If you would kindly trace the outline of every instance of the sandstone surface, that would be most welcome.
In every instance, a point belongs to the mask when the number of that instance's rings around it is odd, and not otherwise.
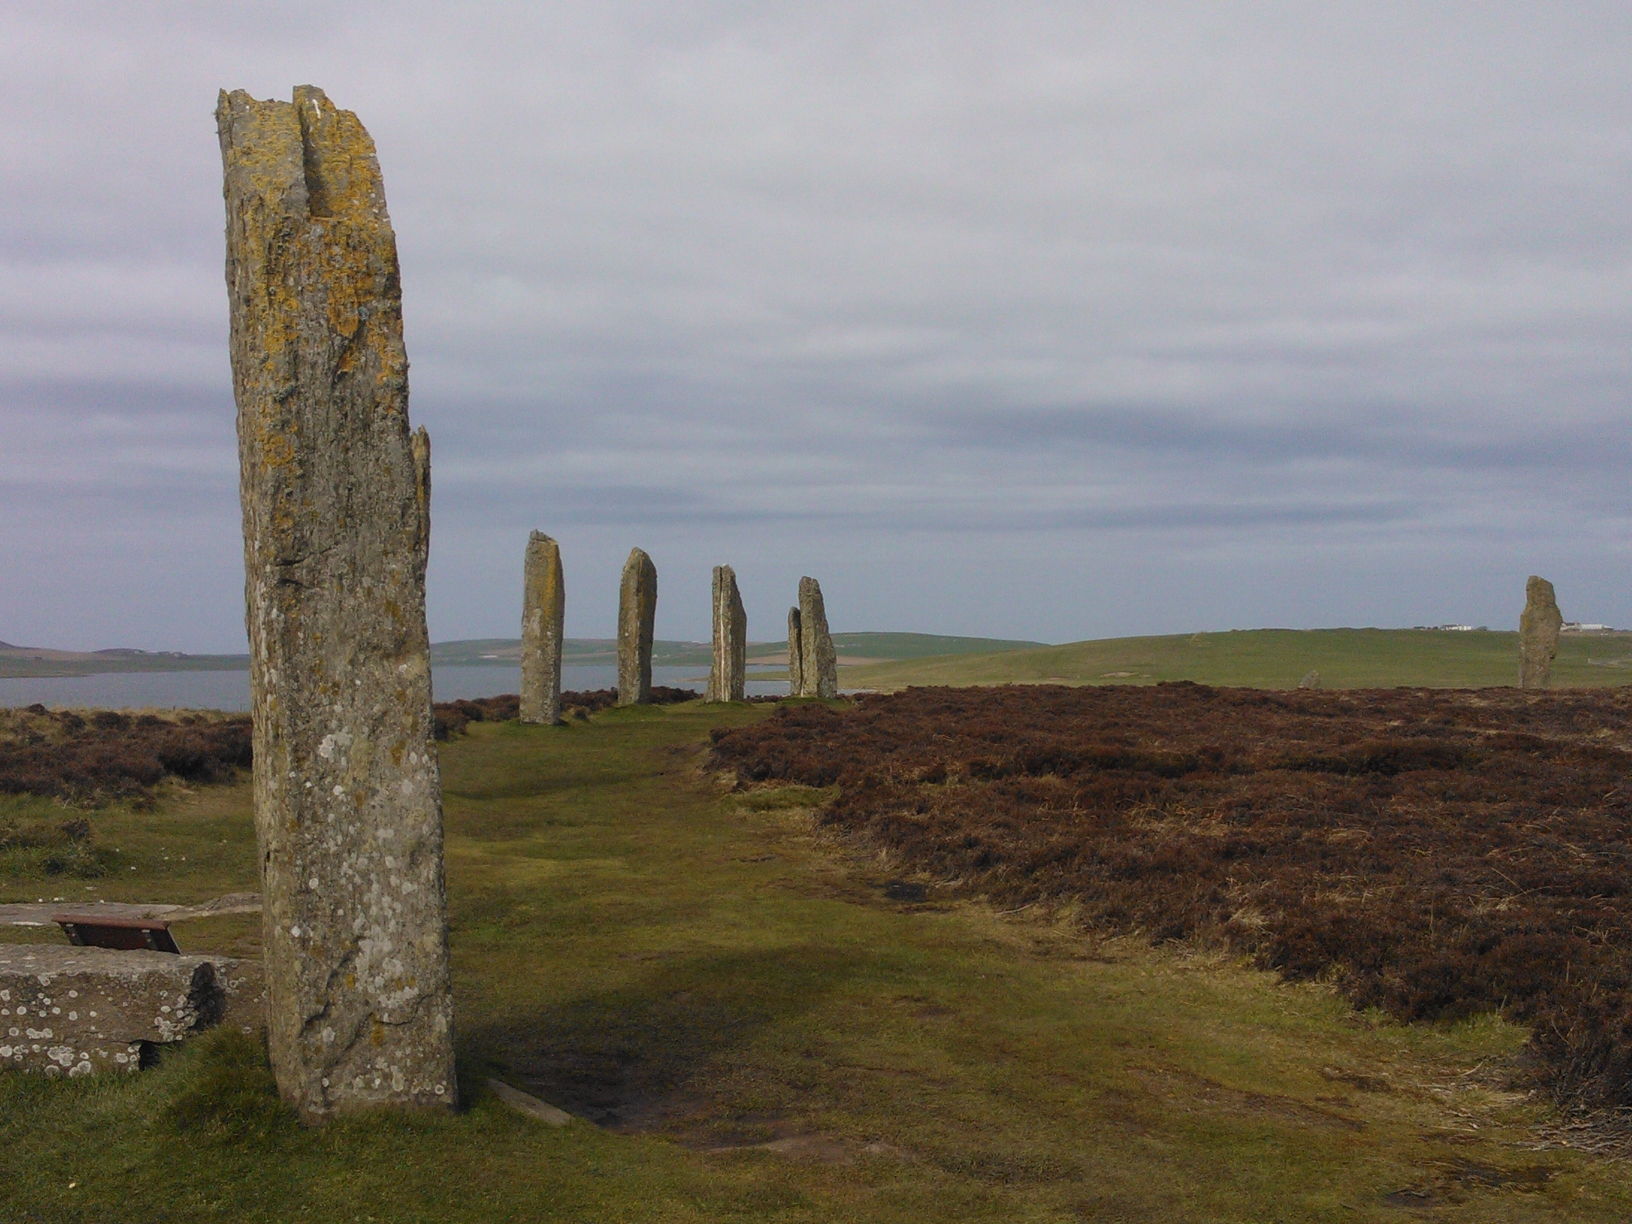
[[[838,693],[835,653],[829,631],[822,594],[817,580],[807,576],[799,580],[799,605],[801,636],[801,695],[825,698],[837,697]]]
[[[1563,619],[1557,604],[1553,584],[1537,576],[1529,576],[1526,586],[1526,605],[1520,619],[1520,687],[1541,689],[1549,686],[1552,662],[1556,655]]]
[[[705,696],[707,702],[743,701],[745,694],[746,650],[746,616],[733,568],[727,565],[714,566],[712,580],[713,625],[711,669]]]
[[[651,698],[651,662],[657,592],[657,572],[649,556],[638,547],[631,550],[623,571],[620,591],[617,656],[619,705],[646,704]]]
[[[564,619],[564,584],[559,548],[555,540],[535,530],[531,533],[524,559],[524,605],[522,621],[520,719],[523,723],[553,725],[559,722]]]
[[[433,726],[424,579],[429,547],[430,447],[424,429],[410,433],[398,258],[373,143],[354,114],[336,109],[320,89],[302,85],[291,103],[257,101],[242,91],[221,94],[217,116],[224,170],[231,361],[237,407],[254,739],[254,798],[260,857],[270,1060],[281,1093],[309,1120],[370,1105],[454,1105],[456,1096],[444,888],[442,804]]]

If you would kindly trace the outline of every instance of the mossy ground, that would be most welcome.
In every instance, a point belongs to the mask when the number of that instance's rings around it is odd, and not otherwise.
[[[68,1082],[0,1075],[0,1221],[378,1220],[883,1220],[1625,1220],[1632,1212],[1626,1165],[1535,1147],[1540,1107],[1501,1090],[1501,1070],[1525,1034],[1495,1020],[1410,1028],[1354,1013],[1321,986],[1286,986],[1231,959],[1082,937],[1064,915],[891,901],[889,865],[824,839],[809,815],[819,791],[728,793],[701,769],[708,728],[763,717],[763,709],[687,706],[613,711],[562,729],[479,723],[444,747],[450,911],[465,1110],[448,1116],[377,1114],[304,1130],[276,1103],[260,1048],[225,1033],[198,1041],[139,1076]],[[69,896],[188,901],[253,886],[253,842],[246,786],[169,790],[149,812],[115,806],[90,814],[98,846],[116,850],[120,868],[92,881],[0,873],[0,900]],[[481,1087],[493,1075],[599,1120],[553,1130],[509,1111]],[[254,919],[222,918],[178,928],[183,946],[254,951]],[[49,804],[10,800],[18,821],[51,815]]]

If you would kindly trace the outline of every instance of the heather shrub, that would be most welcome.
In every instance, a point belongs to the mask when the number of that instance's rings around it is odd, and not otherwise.
[[[0,714],[0,793],[43,795],[91,808],[119,798],[150,798],[153,787],[167,776],[203,783],[225,780],[250,765],[253,756],[249,716],[205,716],[190,714],[167,717],[102,710],[86,716],[70,711],[54,712],[32,707]]]
[[[1632,764],[1632,697],[1625,691],[1256,691],[1178,684],[1141,687],[922,689],[858,699],[849,711],[790,705],[758,725],[713,733],[712,761],[750,783],[781,782],[838,789],[821,819],[893,853],[900,864],[1008,906],[1049,899],[1072,902],[1087,923],[1108,931],[1216,943],[1247,952],[1290,979],[1332,981],[1360,1008],[1382,1008],[1403,1020],[1450,1020],[1493,1008],[1532,1025],[1531,1072],[1563,1102],[1632,1107],[1632,797],[1621,786]]]

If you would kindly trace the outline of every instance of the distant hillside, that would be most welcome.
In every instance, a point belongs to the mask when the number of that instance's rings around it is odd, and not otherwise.
[[[83,652],[16,646],[0,641],[0,678],[43,677],[65,677],[120,672],[248,670],[248,655],[193,655],[176,652],[152,652],[130,649],[111,649]]]
[[[1047,644],[1033,641],[951,636],[917,633],[871,632],[835,633],[832,637],[836,653],[842,657],[884,660],[904,660],[943,656],[956,656],[976,654],[993,654],[1032,649],[1046,648]]]
[[[1319,671],[1322,687],[1483,687],[1515,684],[1519,660],[1516,632],[1358,629],[1289,630],[1270,629],[1088,641],[1027,650],[843,667],[842,687],[888,690],[914,685],[971,685],[1013,683],[1142,684],[1185,679],[1214,685],[1277,688],[1294,687],[1309,670]],[[1608,686],[1632,682],[1632,632],[1565,634],[1552,676],[1557,686]]]
[[[1294,686],[1310,670],[1319,671],[1323,687],[1399,686],[1478,687],[1514,684],[1517,671],[1517,635],[1513,632],[1357,629],[1293,630],[1269,629],[1090,641],[1055,646],[1023,641],[906,633],[864,632],[834,634],[843,688],[893,689],[915,684],[998,684],[1002,683],[1137,684],[1184,679],[1219,685],[1277,688]],[[247,670],[248,655],[200,655],[120,649],[78,652],[0,645],[0,678],[85,675],[114,672]],[[1602,686],[1632,683],[1632,632],[1566,634],[1562,639],[1553,679],[1559,686]],[[473,639],[432,644],[432,663],[437,666],[517,666],[520,644],[518,639]],[[707,668],[710,650],[705,642],[654,642],[654,664]],[[567,639],[563,660],[575,666],[616,662],[612,639]],[[749,661],[773,665],[786,663],[786,642],[781,640],[749,644]]]

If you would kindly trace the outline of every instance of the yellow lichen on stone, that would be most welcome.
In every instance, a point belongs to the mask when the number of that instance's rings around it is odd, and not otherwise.
[[[355,115],[336,109],[320,90],[302,85],[291,104],[223,93],[218,111],[224,165],[233,374],[238,407],[255,753],[255,791],[268,919],[269,1050],[280,1089],[309,1119],[370,1103],[453,1104],[452,1021],[442,876],[440,789],[434,745],[423,587],[429,526],[429,445],[423,431],[410,435],[397,254],[373,143]],[[387,992],[386,982],[406,975],[417,985]]]

